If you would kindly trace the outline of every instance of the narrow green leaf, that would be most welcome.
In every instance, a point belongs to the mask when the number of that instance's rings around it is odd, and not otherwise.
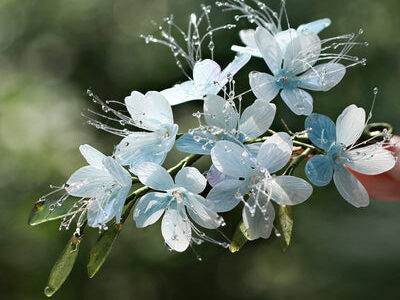
[[[88,274],[91,279],[95,274],[96,274],[103,264],[107,258],[112,248],[115,241],[119,235],[121,230],[122,226],[121,224],[114,224],[107,229],[109,230],[103,231],[96,243],[91,250],[89,260],[87,267]]]
[[[71,271],[73,267],[79,251],[80,238],[74,235],[71,238],[63,251],[57,260],[50,273],[48,283],[44,290],[44,294],[48,297],[51,297],[62,285],[67,278]]]
[[[244,224],[242,220],[238,225],[233,236],[232,241],[230,245],[229,250],[232,252],[230,253],[234,253],[238,251],[246,244],[249,239],[248,240],[248,235]]]
[[[50,197],[48,198],[39,200],[35,204],[33,208],[29,217],[28,224],[34,226],[46,222],[59,219],[72,214],[77,210],[75,209],[71,209],[76,201],[73,198],[69,198],[64,201],[62,206],[58,206],[57,203],[60,197]]]
[[[293,223],[292,210],[290,206],[280,206],[279,204],[278,209],[278,215],[276,219],[276,223],[275,225],[278,230],[280,234],[280,238],[283,252],[284,251],[286,251],[290,244],[293,225]]]

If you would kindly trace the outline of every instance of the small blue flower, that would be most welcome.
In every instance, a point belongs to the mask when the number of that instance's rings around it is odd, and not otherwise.
[[[376,175],[390,170],[395,164],[395,159],[392,153],[384,148],[388,146],[383,143],[378,143],[360,148],[355,145],[356,141],[360,138],[365,127],[365,110],[354,105],[349,105],[338,118],[335,125],[331,119],[326,116],[318,114],[312,114],[308,116],[305,122],[305,126],[308,131],[309,138],[314,145],[326,151],[327,155],[317,155],[313,157],[307,162],[305,171],[307,176],[312,183],[317,186],[326,186],[333,178],[336,186],[339,192],[344,199],[356,207],[364,207],[369,205],[369,197],[367,192],[361,183],[344,166],[363,174],[372,175]]]
[[[69,195],[81,198],[79,202],[82,206],[74,216],[79,212],[87,213],[87,220],[89,226],[93,227],[106,228],[106,223],[115,217],[117,223],[120,223],[121,215],[125,201],[132,185],[132,179],[129,173],[111,157],[107,157],[89,145],[81,145],[80,150],[90,166],[83,167],[76,171],[67,181],[65,189]]]
[[[262,144],[256,156],[252,155],[245,147],[229,141],[219,141],[211,151],[211,156],[214,167],[220,172],[230,177],[215,185],[207,197],[211,209],[217,212],[226,212],[237,206],[241,201],[245,203],[243,219],[251,239],[262,237],[267,238],[271,232],[274,213],[270,199],[281,205],[295,205],[303,202],[312,194],[312,186],[302,179],[291,176],[273,176],[272,174],[280,170],[289,162],[292,152],[293,145],[290,136],[285,133],[276,133]]]
[[[205,178],[196,168],[190,167],[186,167],[179,171],[175,178],[175,184],[169,173],[162,167],[154,163],[146,162],[140,166],[137,173],[139,178],[142,183],[157,191],[163,191],[163,193],[157,192],[149,193],[142,197],[135,209],[133,216],[137,227],[141,228],[153,224],[164,214],[161,226],[161,230],[165,241],[170,248],[179,252],[186,250],[192,239],[192,228],[195,233],[199,233],[199,230],[190,221],[187,214],[188,213],[192,220],[204,228],[214,229],[224,224],[223,219],[215,212],[209,209],[206,204],[206,200],[198,194],[204,190],[207,182]]]
[[[144,162],[153,162],[159,164],[163,163],[168,153],[174,145],[178,129],[178,125],[174,124],[173,116],[171,106],[162,94],[158,92],[149,92],[144,95],[134,90],[131,95],[125,98],[125,104],[131,116],[129,123],[137,127],[149,131],[147,132],[128,132],[121,142],[115,148],[114,156],[119,163],[123,165],[128,165],[132,173],[136,174],[138,167]]]
[[[177,84],[171,88],[161,91],[161,92],[167,99],[171,105],[178,105],[193,100],[202,100],[204,96],[211,94],[212,95],[218,94],[223,87],[228,83],[230,77],[232,77],[250,60],[251,56],[245,53],[243,54],[238,54],[232,62],[222,71],[218,63],[210,59],[206,59],[196,62],[193,69],[193,79],[184,82],[180,84]]]

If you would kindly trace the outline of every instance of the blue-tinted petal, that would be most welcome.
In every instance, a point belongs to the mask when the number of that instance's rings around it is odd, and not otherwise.
[[[66,184],[67,184],[66,191],[71,195],[77,197],[94,197],[98,191],[102,189],[102,186],[109,182],[113,182],[114,180],[107,171],[91,166],[87,166],[79,169],[71,175]]]
[[[196,89],[193,79],[192,80],[181,83],[182,84],[177,84],[170,88],[161,91],[161,94],[167,99],[171,106],[172,105],[176,105],[187,102],[187,101],[196,100],[202,100],[204,95],[203,96],[203,92]]]
[[[332,120],[328,117],[324,115],[314,113],[306,118],[305,123],[305,127],[307,131],[308,136],[312,143],[319,148],[323,149],[327,151],[330,147],[336,140],[336,129],[335,125]]]
[[[247,192],[246,189],[247,185],[245,181],[236,180],[234,179],[229,179],[221,182],[216,185],[209,193],[206,198],[207,200],[206,205],[212,210],[218,212],[225,212],[231,210],[238,205],[240,201],[240,197],[237,197],[237,193],[240,193],[242,195]]]
[[[204,101],[204,105],[203,109],[205,118],[208,125],[217,127],[226,130],[230,132],[232,129],[236,129],[238,121],[238,114],[230,102],[227,101],[221,97],[217,95],[207,95]]]
[[[327,156],[323,155],[317,155],[309,159],[306,165],[305,169],[305,173],[308,179],[316,186],[326,186],[332,179],[333,172],[333,168],[330,160]]]
[[[149,162],[146,162],[141,164],[137,171],[138,178],[143,184],[155,190],[166,191],[174,187],[174,183],[172,178],[170,174],[164,168],[157,164]]]
[[[282,90],[280,95],[286,104],[292,111],[294,113],[298,115],[310,115],[313,110],[313,99],[311,95],[307,92],[301,89],[297,88],[286,88]]]
[[[136,206],[133,215],[133,219],[135,220],[137,228],[141,228],[155,223],[159,219],[163,213],[168,203],[169,199],[166,193],[161,193],[153,192],[149,193],[142,197]]]
[[[310,31],[316,34],[320,33],[321,31],[325,29],[331,25],[331,20],[328,18],[324,18],[309,23],[300,25],[297,29],[298,32],[301,33],[305,31]]]
[[[102,162],[103,160],[106,156],[91,146],[86,144],[80,146],[79,149],[82,155],[91,166],[102,169],[101,168],[103,167]]]
[[[198,154],[209,155],[211,150],[219,139],[210,133],[207,132],[205,133],[199,130],[197,130],[192,133],[185,134],[177,140],[176,146],[177,150],[182,152]]]
[[[305,73],[298,77],[298,87],[301,88],[317,91],[328,91],[337,85],[343,78],[346,72],[346,68],[342,64],[329,62],[331,63],[321,64],[316,66],[309,70]]]
[[[276,82],[275,77],[270,75],[266,73],[256,72],[251,72],[249,75],[249,83],[252,90],[256,97],[260,99],[268,102],[274,99],[278,94],[280,89]]]
[[[242,68],[248,63],[251,58],[251,55],[246,53],[239,53],[234,59],[221,73],[218,80],[219,84],[220,87],[225,86],[228,81],[229,76],[233,76]]]
[[[203,227],[210,229],[214,229],[220,226],[222,221],[218,214],[214,211],[209,208],[205,206],[206,200],[202,196],[191,193],[185,193],[185,199],[186,203],[185,204],[190,217],[198,224]]]
[[[119,164],[112,158],[111,157],[107,157],[103,159],[103,164],[105,168],[114,179],[122,186],[130,186],[132,182],[132,179],[129,173]]]
[[[175,179],[176,186],[182,187],[191,192],[196,194],[200,193],[205,189],[207,182],[206,178],[200,173],[198,169],[191,167],[185,167],[178,172],[175,178]]]

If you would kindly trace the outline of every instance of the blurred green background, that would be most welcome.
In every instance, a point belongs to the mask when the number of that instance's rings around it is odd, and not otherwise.
[[[156,45],[148,46],[138,37],[140,33],[157,33],[150,23],[174,12],[177,23],[185,27],[188,15],[193,11],[198,12],[200,2],[193,0],[0,0],[0,217],[0,299],[44,299],[43,291],[51,268],[71,233],[58,231],[58,221],[29,228],[27,219],[34,202],[49,190],[49,184],[63,184],[74,170],[85,164],[77,149],[80,144],[88,143],[110,154],[119,138],[97,131],[86,124],[80,113],[88,108],[96,109],[84,93],[89,87],[103,98],[121,100],[133,90],[160,90],[184,79],[166,48]],[[108,259],[96,277],[89,280],[86,274],[87,255],[98,234],[94,229],[85,235],[77,263],[65,285],[53,298],[58,299],[364,299],[398,299],[400,287],[400,204],[373,200],[367,209],[354,209],[342,199],[332,186],[326,188],[318,188],[308,201],[294,209],[295,225],[292,246],[283,254],[276,239],[260,240],[247,245],[238,254],[231,254],[225,249],[207,243],[196,248],[204,260],[200,263],[190,250],[183,254],[169,252],[163,243],[159,223],[143,230],[137,230],[130,218]],[[322,17],[330,17],[334,24],[321,34],[322,38],[364,29],[362,40],[370,41],[370,46],[357,48],[352,52],[368,59],[367,66],[350,69],[343,82],[329,93],[314,93],[315,111],[329,115],[334,119],[350,102],[369,109],[372,101],[372,90],[376,85],[380,90],[372,121],[387,121],[400,128],[398,91],[400,76],[400,2],[396,0],[328,0],[289,0],[286,5],[293,26]],[[239,41],[236,30],[216,33],[216,61],[225,66],[234,56],[228,46]],[[201,109],[201,103],[191,103],[175,109],[175,117],[184,130],[196,123],[190,113]],[[237,77],[239,91],[248,89],[248,71],[265,69],[264,61],[255,59]],[[277,104],[283,116],[294,130],[302,130],[304,117],[294,117],[278,99]],[[221,14],[214,5],[212,22],[217,25],[233,21],[233,14]],[[166,163],[171,166],[182,155],[173,152]],[[300,168],[296,173],[301,177],[304,172]],[[239,27],[248,28],[244,21]],[[207,160],[198,167],[205,168]],[[209,5],[214,1],[202,1]]]

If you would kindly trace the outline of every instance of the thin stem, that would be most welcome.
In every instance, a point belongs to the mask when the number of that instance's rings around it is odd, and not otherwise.
[[[309,155],[312,154],[313,150],[309,148],[308,148],[301,154],[292,161],[286,169],[283,174],[283,175],[287,175],[289,176],[293,174],[293,172],[298,165]]]

